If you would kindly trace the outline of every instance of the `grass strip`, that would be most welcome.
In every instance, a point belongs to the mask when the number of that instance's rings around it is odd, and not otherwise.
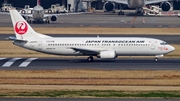
[[[157,35],[180,35],[180,29],[178,28],[108,28],[92,27],[83,27],[79,28],[75,27],[69,28],[63,28],[57,27],[53,28],[51,27],[47,27],[45,28],[34,28],[34,30],[40,33],[47,34],[93,34],[97,35],[104,34],[133,34],[133,35],[137,34],[150,35],[148,34]],[[3,27],[1,28],[0,29],[0,34],[13,34],[14,32],[13,28],[11,27]]]
[[[0,73],[0,84],[29,85],[41,85],[42,88],[42,85],[119,85],[138,86],[180,86],[180,71],[178,70],[105,70],[87,69],[73,70],[67,69],[69,70],[64,69],[66,70],[1,70]],[[0,85],[0,88],[5,88],[4,86]],[[18,88],[23,86],[18,86],[20,87],[15,87]],[[35,88],[33,87],[32,87],[30,88]]]
[[[151,98],[149,97],[158,98],[179,98],[180,96],[180,91],[123,91],[105,90],[78,90],[80,91],[72,90],[44,90],[44,91],[26,92],[14,92],[4,93],[0,93],[0,97],[32,97],[51,97],[68,98],[103,98],[113,98],[130,97]]]

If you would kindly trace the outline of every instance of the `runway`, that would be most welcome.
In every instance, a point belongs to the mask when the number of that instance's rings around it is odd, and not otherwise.
[[[116,14],[108,13],[93,13],[89,14],[85,14],[69,15],[63,15],[58,17],[58,20],[49,24],[31,24],[33,28],[34,27],[119,27],[123,28],[127,27],[132,28],[130,27],[137,28],[154,28],[161,27],[165,28],[174,27],[179,28],[180,26],[180,19],[177,17],[153,17],[128,15],[122,15],[120,16]],[[9,15],[6,15],[0,14],[0,27],[12,27],[12,23]],[[141,21],[144,19],[145,19],[145,24]],[[134,21],[132,24],[132,20],[134,19]]]
[[[107,60],[95,59],[94,62],[87,62],[86,59],[88,57],[80,58],[22,58],[16,57],[18,58],[0,58],[0,70],[51,70],[74,69],[91,69],[114,70],[180,70],[180,58],[160,58],[158,62],[154,62],[154,58],[120,58],[113,60]],[[176,28],[180,28],[180,18],[176,17],[152,17],[138,16],[132,24],[131,21],[137,16],[120,16],[116,14],[109,14],[85,14],[77,15],[59,16],[58,20],[49,24],[31,24],[32,27],[89,27],[108,27],[112,28],[114,27],[123,28],[127,27],[132,28],[158,28],[156,27],[163,28],[169,28],[171,27]],[[35,99],[29,98],[1,98],[0,101],[57,101],[120,101],[118,100],[125,101],[166,101],[167,99],[128,99],[124,98],[122,99],[114,98],[116,99],[108,98],[99,99],[77,98],[47,98],[33,98]],[[171,44],[180,44],[180,36],[176,35],[114,35],[100,35],[100,37],[127,37],[125,36],[132,37],[148,37],[157,38],[165,41]],[[9,15],[0,15],[0,27],[12,27],[12,23]],[[51,36],[68,37],[96,37],[96,35],[67,35],[63,34],[59,35],[55,34]],[[0,40],[4,40],[10,36],[14,36],[13,32],[12,34],[0,34]],[[168,101],[179,101],[179,99],[168,99]],[[145,25],[141,20],[145,18]]]
[[[100,35],[96,34],[98,35],[88,34],[89,35],[85,34],[51,34],[48,36],[59,37],[97,37],[97,35],[100,37],[147,37],[160,39],[167,42],[167,43],[172,44],[180,44],[180,35],[129,35],[117,34],[119,35],[115,34],[102,34]],[[0,39],[1,41],[4,40],[10,36],[15,36],[15,34],[0,34]]]
[[[94,62],[86,62],[86,57],[84,58],[64,58],[66,59],[61,58],[55,59],[57,58],[0,58],[0,70],[52,70],[71,69],[93,69],[112,70],[179,70],[180,68],[180,58],[160,58],[158,62],[155,62],[153,58],[120,58],[113,60],[107,60],[95,59]]]
[[[149,98],[151,99],[139,98],[135,99],[131,98],[133,99],[121,98],[107,98],[109,99],[105,98],[82,98],[84,99],[80,98],[1,98],[0,101],[168,101],[166,100],[171,101],[179,101],[179,99],[153,99]]]

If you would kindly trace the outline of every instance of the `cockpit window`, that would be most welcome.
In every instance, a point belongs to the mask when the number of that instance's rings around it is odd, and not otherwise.
[[[163,42],[159,44],[163,45],[167,45],[167,43],[165,42]]]

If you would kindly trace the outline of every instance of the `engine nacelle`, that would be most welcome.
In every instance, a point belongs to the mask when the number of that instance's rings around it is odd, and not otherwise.
[[[115,8],[115,3],[110,1],[109,1],[105,3],[104,6],[104,10],[109,11],[113,11]]]
[[[168,2],[164,2],[162,3],[161,3],[160,7],[161,7],[163,11],[169,11],[171,9],[172,5]]]
[[[55,21],[59,18],[58,17],[53,15],[51,18],[51,21]]]
[[[26,14],[26,11],[25,10],[21,10],[20,13],[22,14]]]
[[[100,58],[105,59],[115,59],[117,56],[115,51],[101,51],[100,54]]]

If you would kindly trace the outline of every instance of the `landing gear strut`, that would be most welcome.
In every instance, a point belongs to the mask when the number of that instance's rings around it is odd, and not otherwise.
[[[122,10],[122,5],[120,3],[119,7],[120,5],[120,12],[118,12],[118,15],[124,15],[124,12]]]
[[[144,12],[143,8],[137,8],[136,10],[136,14],[138,15],[142,15],[141,16],[145,13]]]
[[[93,60],[93,56],[89,56],[87,59],[88,62],[92,62]]]
[[[44,22],[45,24],[49,24],[51,22],[49,20],[45,20]]]

